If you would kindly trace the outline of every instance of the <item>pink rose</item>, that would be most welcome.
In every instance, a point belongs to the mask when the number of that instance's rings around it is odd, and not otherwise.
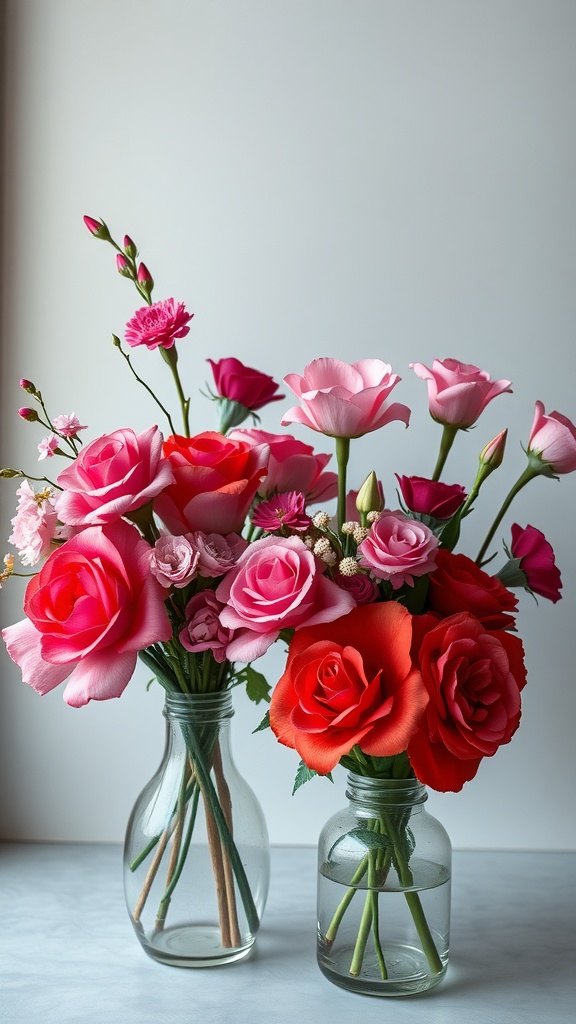
[[[162,458],[162,433],[154,426],[137,435],[127,427],[96,439],[83,448],[74,462],[59,474],[57,481],[63,490],[56,499],[56,508],[61,521],[70,525],[98,525],[112,522],[145,505],[174,479],[168,461]]]
[[[528,444],[528,454],[535,456],[549,467],[553,474],[564,474],[576,470],[576,426],[566,417],[557,412],[545,416],[543,402],[537,401],[535,405],[535,414]]]
[[[282,420],[283,425],[294,422],[303,424],[315,430],[330,436],[347,438],[358,437],[375,430],[394,420],[401,420],[407,427],[411,411],[407,407],[398,403],[387,405],[388,396],[401,378],[391,372],[391,367],[378,359],[364,359],[351,364],[332,358],[318,358],[307,364],[303,376],[291,373],[283,379],[300,401],[301,405],[287,410]]]
[[[443,424],[465,429],[475,423],[487,404],[498,395],[505,392],[511,392],[510,381],[505,380],[491,381],[488,373],[473,365],[465,364],[455,359],[450,358],[443,360],[434,359],[432,369],[419,362],[409,364],[418,377],[427,381],[430,413],[434,419]]]
[[[535,593],[556,603],[561,597],[560,591],[562,586],[560,573],[555,563],[554,551],[542,532],[530,525],[523,529],[518,524],[514,523],[511,528],[512,539],[511,546],[512,557],[519,560],[520,564],[519,568],[525,575],[529,589]]]
[[[215,385],[220,396],[240,404],[250,411],[255,411],[274,401],[278,401],[284,398],[284,394],[277,394],[278,388],[272,377],[245,365],[239,360],[233,357],[228,357],[215,362],[211,359],[206,360],[210,363],[213,372]]]
[[[355,601],[356,605],[361,605],[370,604],[378,601],[380,596],[379,590],[377,584],[366,574],[362,572],[358,572],[351,576],[346,576],[338,573],[336,577],[337,585],[352,595]]]
[[[424,524],[409,518],[399,511],[384,511],[370,529],[369,535],[357,548],[361,556],[359,564],[364,567],[369,568],[374,576],[390,582],[394,591],[406,583],[410,586],[414,586],[414,577],[419,577],[433,571],[439,542],[430,529]]]
[[[249,662],[261,656],[279,636],[281,630],[331,621],[345,614],[355,606],[354,599],[321,573],[323,568],[300,538],[292,537],[286,538],[267,537],[251,544],[239,560],[236,568],[230,571],[215,591],[217,599],[225,605],[220,617],[222,624],[236,632],[227,650],[228,659]]]
[[[161,347],[167,349],[173,347],[175,340],[186,336],[190,329],[187,325],[194,315],[188,313],[183,303],[177,301],[173,298],[169,298],[138,309],[127,323],[125,329],[125,341],[132,347],[144,345],[151,350]],[[139,272],[138,279],[142,280]]]
[[[179,639],[183,647],[190,652],[199,653],[206,651],[211,651],[214,658],[220,664],[226,660],[226,649],[232,637],[232,631],[224,627],[220,620],[220,614],[222,607],[211,590],[205,590],[193,596],[186,606],[185,612],[186,624],[179,634]]]
[[[193,547],[189,540],[185,536],[162,535],[157,541],[150,554],[150,570],[154,576],[163,587],[180,589],[188,585],[198,573],[199,553]]]
[[[254,446],[228,438],[217,432],[207,431],[190,438],[177,435],[169,436],[164,445],[164,453],[175,481],[163,490],[154,503],[154,509],[170,531],[176,534],[192,532],[198,530],[208,533],[214,532],[223,535],[241,531],[250,506],[266,470],[269,454],[268,446],[263,444]]]
[[[185,535],[198,555],[198,576],[205,578],[217,578],[224,575],[236,565],[238,559],[247,546],[247,541],[243,538],[236,534],[229,534],[225,537],[214,533],[207,534],[199,531]]]
[[[419,515],[426,515],[436,519],[449,519],[456,513],[466,499],[465,489],[459,484],[448,485],[439,481],[434,481],[417,476],[400,476],[396,474],[400,487],[402,498],[407,508],[412,512]]]
[[[332,456],[322,453],[315,453],[313,447],[288,434],[278,435],[257,429],[240,429],[229,432],[230,439],[242,440],[253,445],[265,443],[270,449],[268,472],[259,485],[258,492],[260,497],[267,498],[278,492],[299,491],[305,494],[308,503],[329,500],[337,495],[338,478],[336,473],[323,471]]]
[[[28,480],[24,479],[17,490],[18,504],[15,517],[11,521],[14,530],[8,539],[9,543],[16,547],[22,564],[26,566],[36,565],[51,550],[51,543],[57,533],[57,514],[55,509],[53,492],[49,489],[35,494]]]
[[[66,702],[77,708],[92,699],[99,700],[120,696],[134,671],[138,652],[151,644],[171,639],[172,630],[164,602],[165,592],[149,571],[150,547],[128,523],[119,521],[102,527],[91,527],[82,531],[53,553],[27,587],[24,604],[26,619],[3,630],[2,634],[10,656],[22,670],[23,681],[44,695],[70,676],[63,696]]]

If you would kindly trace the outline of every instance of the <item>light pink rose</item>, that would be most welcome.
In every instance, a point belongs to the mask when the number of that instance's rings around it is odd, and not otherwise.
[[[50,551],[51,543],[57,533],[57,515],[51,490],[35,493],[27,479],[24,479],[17,490],[18,504],[15,517],[11,520],[13,531],[8,540],[18,551],[19,557],[23,565],[28,566],[36,565]]]
[[[278,492],[299,491],[305,494],[308,503],[330,500],[337,495],[338,480],[336,472],[323,472],[331,456],[323,453],[315,453],[313,447],[288,434],[279,435],[257,429],[238,429],[230,432],[228,436],[233,439],[245,441],[252,445],[267,444],[270,450],[270,455],[267,474],[259,485],[258,494],[261,498],[267,498]]]
[[[419,577],[433,571],[435,567],[435,557],[439,542],[430,529],[422,523],[409,518],[399,511],[384,511],[371,528],[368,536],[358,547],[360,565],[371,570],[374,576],[390,582],[395,591],[405,583],[414,586],[414,577]]]
[[[162,535],[157,541],[150,554],[150,570],[161,585],[166,588],[174,587],[180,589],[188,585],[198,573],[199,553],[193,547],[189,540],[183,536]]]
[[[535,414],[528,444],[528,453],[534,455],[542,462],[548,465],[554,474],[564,474],[576,470],[576,427],[568,418],[557,412],[545,415],[543,402],[537,401],[535,405]]]
[[[471,364],[466,364],[452,358],[442,360],[434,359],[431,369],[418,362],[409,364],[418,377],[427,381],[429,406],[430,413],[434,419],[443,424],[465,429],[474,423],[491,400],[502,393],[512,391],[509,380],[491,381],[488,373]]]
[[[77,708],[92,699],[99,700],[120,696],[134,671],[138,652],[151,644],[171,639],[172,629],[164,603],[165,592],[149,571],[150,549],[134,527],[122,520],[103,527],[91,527],[82,531],[53,553],[27,587],[24,604],[26,619],[3,630],[2,634],[10,656],[21,668],[23,680],[43,695],[69,677],[64,693],[65,702]]]
[[[190,652],[199,653],[210,650],[215,660],[221,664],[227,659],[226,649],[232,638],[232,631],[221,624],[220,617],[222,607],[211,590],[205,590],[193,596],[186,606],[185,612],[186,624],[179,634],[179,639],[183,647]]]
[[[305,368],[303,375],[290,374],[283,379],[300,401],[300,406],[293,407],[284,414],[281,424],[300,423],[329,436],[349,438],[358,437],[375,430],[394,420],[401,420],[407,427],[410,416],[409,408],[399,403],[387,405],[389,395],[401,378],[391,372],[391,366],[378,359],[364,359],[351,364],[332,358],[320,358],[312,361]]]
[[[238,559],[246,548],[248,542],[237,534],[232,533],[225,536],[214,533],[204,533],[200,531],[195,531],[185,536],[198,554],[198,575],[204,578],[217,578],[224,575],[236,565]]]
[[[235,631],[234,638],[227,648],[227,657],[232,660],[249,662],[263,655],[283,629],[331,621],[345,614],[356,606],[353,598],[321,573],[323,568],[299,537],[284,538],[268,537],[252,543],[239,560],[236,568],[230,571],[215,591],[217,599],[225,605],[220,617],[222,624]]]
[[[64,490],[57,496],[56,507],[60,520],[70,525],[98,525],[111,522],[143,506],[173,481],[173,475],[168,460],[162,458],[162,435],[156,426],[152,426],[137,436],[132,429],[124,428],[96,439],[83,448],[74,462],[59,474],[57,482]]]
[[[125,341],[132,347],[144,345],[151,350],[161,347],[167,349],[172,348],[176,340],[181,338],[188,334],[190,329],[188,324],[194,315],[188,313],[183,303],[177,301],[173,298],[169,298],[138,309],[125,326]],[[142,264],[138,274],[138,280],[152,280],[146,270],[146,276],[141,277]]]

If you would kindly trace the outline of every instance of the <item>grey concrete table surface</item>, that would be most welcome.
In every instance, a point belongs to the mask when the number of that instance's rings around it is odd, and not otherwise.
[[[36,844],[0,844],[0,1021],[4,1024],[284,1024],[329,1024],[344,1021],[404,1024],[558,1024],[576,1019],[576,853],[456,852],[454,862],[451,960],[446,980],[430,994],[407,999],[378,999],[353,995],[329,983],[317,969],[315,957],[315,851],[310,848],[273,848],[270,898],[255,950],[246,960],[224,967],[188,970],[156,964],[143,953],[128,919],[122,894],[121,847],[113,845]]]

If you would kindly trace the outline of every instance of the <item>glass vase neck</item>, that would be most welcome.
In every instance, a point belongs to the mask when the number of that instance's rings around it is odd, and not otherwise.
[[[224,723],[234,715],[231,691],[227,689],[222,691],[203,693],[166,693],[164,709],[164,716],[170,721],[198,722],[204,724],[211,723]]]
[[[399,779],[366,777],[350,771],[347,778],[347,784],[346,795],[351,802],[357,806],[369,808],[373,808],[375,804],[379,806],[411,807],[424,803],[428,797],[426,788],[419,780],[414,777]]]

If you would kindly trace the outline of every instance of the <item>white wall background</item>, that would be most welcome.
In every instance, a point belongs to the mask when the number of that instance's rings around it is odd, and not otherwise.
[[[189,339],[181,345],[181,369],[192,393],[210,377],[205,358],[233,355],[280,378],[317,355],[382,357],[404,378],[394,395],[414,409],[411,429],[395,424],[354,444],[352,459],[356,483],[374,466],[393,501],[395,472],[431,474],[440,432],[428,417],[425,387],[408,368],[409,361],[457,356],[514,381],[514,393],[495,400],[474,431],[460,437],[444,479],[470,484],[480,449],[505,425],[511,431],[505,468],[491,479],[467,530],[464,549],[473,556],[505,492],[522,468],[536,398],[576,420],[574,326],[576,322],[575,247],[576,4],[567,0],[147,0],[13,0],[8,10],[7,117],[4,246],[5,263],[0,464],[35,468],[36,429],[18,420],[19,377],[30,377],[42,390],[53,414],[75,410],[95,435],[128,424],[140,430],[157,418],[155,409],[137,388],[110,342],[138,305],[136,293],[116,273],[112,250],[89,237],[81,215],[103,216],[118,237],[131,233],[157,282],[156,297],[175,295],[196,313]],[[460,794],[430,797],[458,847],[570,848],[576,844],[572,797],[575,762],[574,604],[576,600],[575,475],[558,482],[538,479],[519,497],[510,520],[539,526],[553,543],[564,580],[564,598],[557,606],[522,595],[519,625],[530,671],[520,731]],[[1,835],[8,838],[119,840],[135,795],[158,761],[163,743],[160,690],[145,693],[146,672],[139,671],[120,700],[72,710],[56,691],[42,699],[25,685],[2,650],[0,697]],[[277,745],[270,733],[250,735],[263,713],[238,694],[234,734],[237,761],[262,799],[274,842],[314,843],[324,818],[343,803],[343,772],[334,787],[319,779],[290,797],[297,756]],[[143,352],[137,365],[172,402],[167,370],[157,355]],[[19,620],[23,588],[14,580],[0,594],[1,623]],[[16,484],[3,482],[1,536],[9,535]],[[212,408],[200,396],[192,414],[194,430],[216,427]],[[281,651],[274,651],[265,664],[271,681],[281,670]],[[276,430],[283,405],[266,411],[263,426]]]

